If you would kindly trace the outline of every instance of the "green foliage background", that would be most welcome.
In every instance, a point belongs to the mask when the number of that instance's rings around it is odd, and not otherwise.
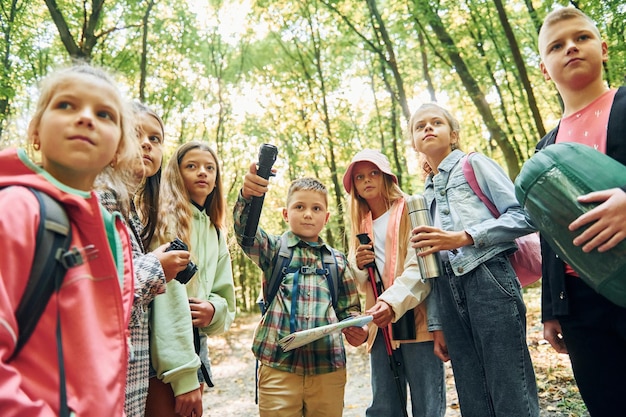
[[[257,0],[156,2],[152,0],[117,0],[65,1],[1,0],[0,79],[0,148],[26,145],[25,130],[37,96],[37,82],[54,68],[68,64],[72,58],[84,59],[113,70],[129,97],[142,100],[158,111],[166,122],[168,154],[179,144],[192,139],[207,141],[219,152],[223,167],[230,211],[249,164],[255,160],[261,143],[278,145],[277,175],[266,198],[261,226],[277,234],[286,229],[279,215],[289,180],[305,175],[318,176],[330,188],[332,217],[324,236],[333,246],[346,250],[346,210],[341,178],[353,154],[365,147],[379,148],[389,157],[406,193],[420,192],[422,184],[415,157],[403,133],[411,111],[424,102],[437,101],[452,110],[461,122],[463,149],[480,151],[498,160],[513,179],[543,133],[555,126],[561,111],[557,90],[540,75],[536,39],[542,17],[553,8],[573,4],[594,18],[609,46],[610,59],[605,68],[605,77],[610,86],[623,85],[626,75],[626,6],[619,0],[566,2],[453,0],[301,0]],[[230,236],[240,309],[252,310],[259,286],[259,272],[240,252]]]

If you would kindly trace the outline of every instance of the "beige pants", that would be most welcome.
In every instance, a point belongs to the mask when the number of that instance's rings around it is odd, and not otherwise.
[[[259,407],[260,417],[341,417],[343,412],[344,391],[346,382],[346,368],[334,372],[318,375],[304,376],[282,371],[266,366],[260,365],[259,372]]]

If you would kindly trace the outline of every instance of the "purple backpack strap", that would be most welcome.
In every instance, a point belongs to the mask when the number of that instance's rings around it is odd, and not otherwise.
[[[470,187],[473,191],[485,205],[489,210],[494,217],[497,218],[501,215],[495,206],[487,197],[482,191],[477,181],[475,173],[469,159],[474,152],[470,152],[462,157],[461,162],[463,173]]]

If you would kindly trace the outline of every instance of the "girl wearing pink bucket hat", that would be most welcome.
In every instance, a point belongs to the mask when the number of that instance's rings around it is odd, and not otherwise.
[[[410,246],[411,226],[403,192],[386,156],[377,150],[365,149],[355,154],[343,178],[344,189],[351,195],[349,200],[351,221],[350,256],[361,291],[366,294],[366,313],[374,316],[367,333],[363,332],[370,354],[371,380],[373,399],[366,412],[366,416],[386,417],[407,416],[406,403],[407,399],[406,392],[407,382],[411,393],[411,408],[413,417],[442,417],[445,412],[445,385],[443,364],[433,353],[433,339],[428,331],[425,300],[430,292],[430,285],[421,279],[415,251]],[[367,234],[373,244],[359,244],[358,234]],[[378,289],[372,283],[373,279],[379,281]]]

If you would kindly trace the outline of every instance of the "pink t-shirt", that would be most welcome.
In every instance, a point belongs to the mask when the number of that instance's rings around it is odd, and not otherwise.
[[[603,153],[606,153],[607,130],[610,111],[617,89],[610,89],[584,108],[561,120],[555,143],[568,142],[575,142],[589,146]]]
[[[555,143],[570,142],[574,142],[586,145],[606,154],[607,135],[609,115],[617,89],[610,89],[584,108],[561,120]],[[566,262],[566,266],[565,274],[573,276],[579,276]]]

